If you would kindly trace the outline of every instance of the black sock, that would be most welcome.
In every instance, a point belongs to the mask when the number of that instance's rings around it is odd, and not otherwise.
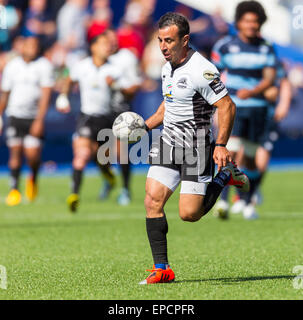
[[[130,164],[121,164],[120,167],[121,165],[121,169],[123,180],[123,184],[125,189],[126,188],[128,191],[129,187],[130,171]]]
[[[32,172],[32,177],[34,182],[36,182],[40,166],[40,162],[39,162],[31,168]]]
[[[10,188],[13,189],[18,189],[19,187],[19,180],[21,168],[16,168],[18,169],[11,169],[10,174]]]
[[[203,207],[203,215],[207,214],[212,208],[216,202],[222,191],[225,186],[226,186],[230,179],[230,175],[222,171],[220,171],[209,185],[208,185],[205,197],[204,196]]]
[[[84,170],[78,170],[74,169],[73,171],[72,178],[72,193],[77,194],[79,193],[80,186],[82,181],[83,171]]]
[[[115,183],[115,176],[110,166],[111,165],[102,165],[97,162],[98,166],[100,169],[104,177],[108,182],[110,185],[114,185]]]
[[[146,228],[149,241],[153,257],[154,264],[168,264],[167,251],[167,240],[166,235],[168,231],[168,226],[165,214],[162,218],[146,218]]]
[[[229,191],[230,189],[228,185],[224,187],[221,193],[221,199],[227,202],[228,200]]]

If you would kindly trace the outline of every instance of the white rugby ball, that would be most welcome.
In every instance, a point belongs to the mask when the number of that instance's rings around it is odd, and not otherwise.
[[[1,115],[0,117],[0,134],[2,131],[3,125],[3,121]]]
[[[145,122],[143,118],[138,114],[133,112],[125,112],[121,114],[120,114],[115,120],[112,128],[114,136],[121,140],[121,141],[125,141],[129,143],[134,143],[140,140],[142,136],[146,134],[147,132],[145,128]]]

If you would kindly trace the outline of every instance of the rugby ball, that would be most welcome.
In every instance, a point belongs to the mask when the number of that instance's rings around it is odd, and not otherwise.
[[[3,126],[3,121],[1,115],[0,117],[0,134],[1,134]]]
[[[138,114],[133,112],[125,112],[121,114],[115,119],[115,120],[112,128],[114,136],[118,138],[119,140],[124,141],[130,143],[134,143],[140,140],[142,136],[146,134],[147,132],[145,128],[145,122],[143,118]]]

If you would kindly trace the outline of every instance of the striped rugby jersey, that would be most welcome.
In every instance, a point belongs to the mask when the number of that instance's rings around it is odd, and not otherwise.
[[[240,89],[251,89],[257,86],[262,79],[263,75],[263,69],[266,67],[271,67],[276,68],[277,64],[277,58],[272,45],[260,37],[253,43],[245,43],[237,36],[226,36],[215,44],[212,54],[212,61],[220,71],[226,70],[226,80],[225,84],[233,101],[236,103],[237,108],[254,107],[267,107],[268,103],[264,97],[263,94],[243,100],[237,97],[236,93]]]
[[[201,146],[210,143],[211,139],[211,127],[212,119],[215,109],[212,105],[229,93],[220,79],[220,75],[216,67],[199,53],[191,49],[188,54],[186,60],[174,69],[169,62],[164,65],[162,69],[162,88],[165,105],[164,126],[162,133],[162,138],[164,142],[172,146],[188,148]]]

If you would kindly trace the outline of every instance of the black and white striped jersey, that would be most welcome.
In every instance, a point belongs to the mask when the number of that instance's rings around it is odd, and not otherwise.
[[[216,67],[199,53],[191,49],[188,54],[186,60],[174,69],[169,62],[164,65],[162,71],[162,90],[165,103],[164,128],[162,134],[162,138],[164,142],[172,146],[183,147],[196,147],[210,142],[212,117],[215,109],[212,105],[229,93],[220,79],[220,75]]]

